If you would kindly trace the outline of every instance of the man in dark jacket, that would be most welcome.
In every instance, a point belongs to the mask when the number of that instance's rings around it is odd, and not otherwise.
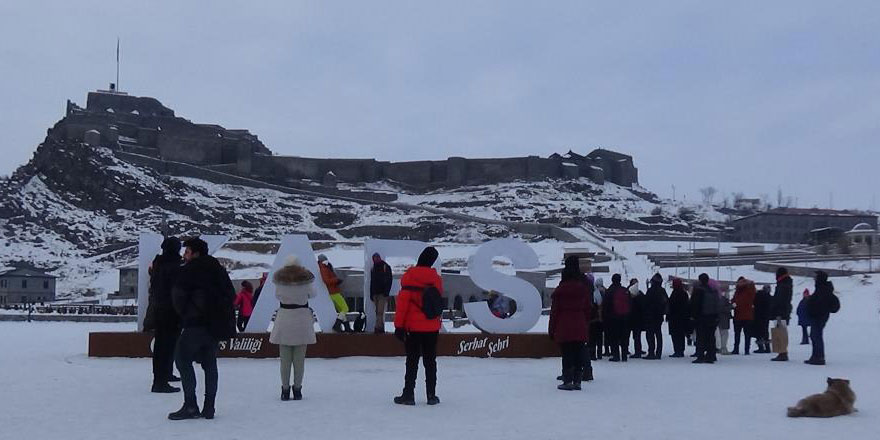
[[[776,320],[775,328],[782,330],[779,334],[783,336],[778,342],[779,347],[773,347],[778,354],[772,361],[788,361],[788,333],[787,326],[791,318],[793,289],[793,282],[787,271],[783,266],[776,270],[776,277],[777,283],[773,298],[771,309],[771,319]]]
[[[704,273],[699,276],[699,282],[694,286],[691,298],[691,314],[697,317],[697,334],[696,351],[697,357],[692,363],[713,363],[717,361],[716,350],[715,331],[718,325],[720,304],[719,293],[713,290],[709,285],[709,276]]]
[[[172,293],[174,307],[181,319],[182,332],[177,345],[176,358],[177,367],[180,372],[184,393],[184,404],[179,411],[169,414],[169,419],[178,420],[202,417],[213,420],[218,380],[217,362],[218,340],[212,330],[218,327],[219,316],[211,312],[218,308],[220,304],[228,304],[231,312],[231,302],[235,295],[235,290],[225,269],[215,258],[209,255],[207,243],[195,237],[183,243],[186,249],[184,256],[186,263],[182,268]],[[195,396],[196,380],[192,362],[200,363],[205,375],[205,398],[203,408],[200,413]],[[234,335],[234,313],[231,323],[231,331]]]
[[[674,351],[672,357],[677,358],[684,357],[685,343],[686,334],[689,330],[690,315],[688,294],[681,279],[676,277],[673,281],[673,289],[669,301],[669,311],[667,317],[669,328],[669,333],[672,339]]]
[[[762,289],[757,291],[754,302],[754,317],[752,334],[756,340],[758,348],[754,353],[770,353],[769,330],[768,330],[771,313],[772,296],[770,294],[770,285],[765,285]]]
[[[612,350],[610,361],[614,362],[627,361],[629,342],[629,329],[628,322],[630,311],[632,307],[630,295],[627,289],[621,285],[621,277],[619,273],[612,276],[612,283],[606,290],[606,298],[603,302],[603,309],[602,313],[605,320],[606,329],[610,334],[606,335],[611,338]]]
[[[628,326],[632,335],[634,351],[632,358],[641,358],[645,353],[642,349],[642,334],[645,330],[645,294],[640,290],[638,279],[632,278],[627,289],[631,298],[631,308],[628,321]]]
[[[663,319],[667,309],[668,295],[662,285],[664,280],[661,275],[657,272],[650,281],[651,284],[645,296],[644,305],[644,322],[648,347],[648,354],[644,359],[655,360],[659,360],[662,356],[663,339],[661,331]]]
[[[806,307],[811,321],[810,334],[812,345],[812,353],[810,358],[804,363],[812,365],[825,365],[824,341],[823,334],[824,328],[831,314],[839,311],[840,303],[838,299],[834,294],[834,286],[828,279],[828,274],[823,271],[817,271],[815,278],[815,291],[809,298]]]
[[[150,267],[150,278],[149,301],[144,321],[144,330],[153,332],[154,336],[153,353],[153,382],[151,391],[155,393],[173,393],[181,390],[172,386],[168,383],[176,379],[173,375],[174,353],[178,337],[180,333],[180,322],[172,303],[171,290],[176,281],[181,268],[182,260],[180,256],[181,242],[175,237],[167,237],[162,244],[162,254],[157,256],[153,261]]]
[[[385,261],[383,261],[380,254],[374,253],[372,257],[373,266],[371,270],[370,291],[370,297],[375,306],[376,322],[374,329],[374,334],[385,334],[385,322],[384,317],[387,300],[391,290],[393,281],[393,276],[391,268]]]

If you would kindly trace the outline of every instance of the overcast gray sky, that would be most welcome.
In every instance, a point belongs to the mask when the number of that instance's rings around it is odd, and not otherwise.
[[[311,2],[286,1],[194,2],[5,1],[0,4],[0,152],[0,174],[8,174],[27,161],[49,127],[62,117],[66,98],[84,105],[86,93],[113,81],[116,37],[122,37],[122,89],[136,95],[156,97],[184,118],[253,131],[277,154],[325,157],[374,157],[384,160],[440,159],[450,156],[476,157],[546,155],[571,149],[584,153],[601,146],[634,155],[643,186],[669,198],[673,184],[691,200],[699,198],[698,188],[712,184],[724,191],[776,197],[777,188],[798,199],[800,206],[827,206],[832,192],[835,208],[869,208],[880,189],[880,2],[874,0],[837,2],[575,1]]]

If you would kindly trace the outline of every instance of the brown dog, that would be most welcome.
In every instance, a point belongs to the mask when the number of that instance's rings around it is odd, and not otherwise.
[[[851,389],[849,380],[828,377],[827,380],[828,388],[824,393],[811,395],[799,401],[795,407],[789,407],[787,413],[788,417],[831,417],[849,414],[856,411],[853,406],[856,399],[856,395]]]

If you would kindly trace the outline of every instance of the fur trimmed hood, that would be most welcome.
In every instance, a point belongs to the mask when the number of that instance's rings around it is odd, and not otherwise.
[[[284,266],[274,273],[273,280],[277,285],[296,285],[307,284],[311,282],[315,279],[315,275],[307,269],[297,264],[289,264]]]

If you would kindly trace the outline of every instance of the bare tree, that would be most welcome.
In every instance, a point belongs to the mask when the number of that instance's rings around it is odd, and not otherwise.
[[[699,190],[703,198],[703,204],[710,205],[718,191],[715,187],[711,186],[702,188]]]

